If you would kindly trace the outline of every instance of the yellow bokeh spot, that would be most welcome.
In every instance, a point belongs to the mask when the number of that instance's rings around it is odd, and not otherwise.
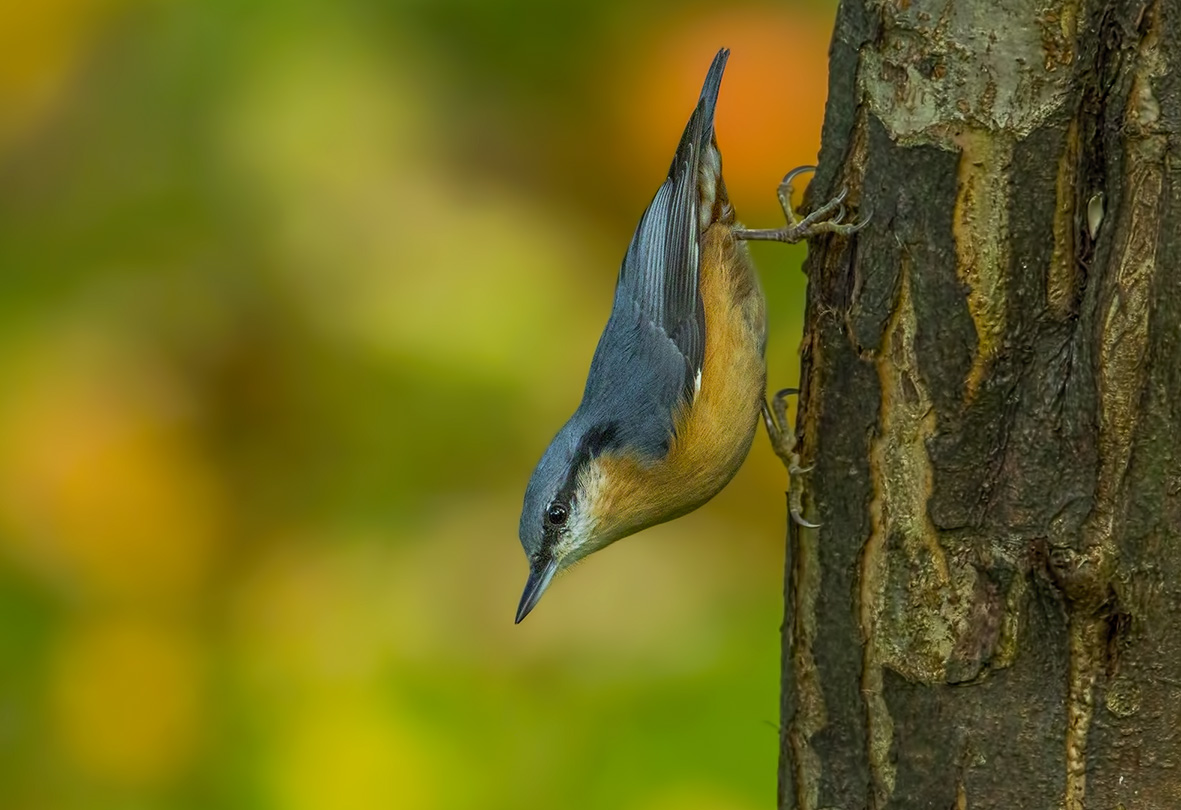
[[[276,807],[282,810],[371,810],[375,808],[411,808],[425,810],[435,804],[426,759],[409,734],[381,710],[379,697],[360,695],[320,701],[296,722],[296,727],[288,734],[275,762],[274,779]]]
[[[136,787],[157,785],[178,775],[192,759],[200,730],[202,695],[199,657],[194,642],[178,629],[137,620],[107,620],[66,633],[61,641],[50,679],[50,696],[60,746],[81,771],[107,782]]]
[[[178,599],[190,594],[206,572],[212,547],[219,530],[221,506],[213,473],[201,460],[176,395],[162,372],[142,364],[101,335],[90,334],[49,341],[33,349],[5,384],[11,396],[0,411],[0,527],[12,554],[45,574],[90,594]]]

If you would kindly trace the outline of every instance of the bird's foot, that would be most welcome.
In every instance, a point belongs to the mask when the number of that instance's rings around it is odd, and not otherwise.
[[[802,500],[802,475],[811,471],[812,467],[801,468],[799,455],[795,450],[795,432],[788,427],[786,397],[797,394],[799,389],[785,388],[776,393],[769,404],[764,401],[762,411],[764,421],[773,449],[787,468],[790,477],[789,488],[789,510],[794,523],[809,528],[818,528],[820,524],[810,522],[803,517]]]
[[[825,233],[831,233],[848,236],[862,229],[870,220],[869,214],[858,222],[843,223],[846,212],[844,204],[849,189],[844,188],[832,199],[801,219],[792,208],[793,181],[799,174],[815,172],[816,166],[800,166],[789,172],[784,178],[778,189],[778,197],[787,221],[785,226],[775,229],[734,229],[735,238],[751,241],[761,240],[794,243]]]

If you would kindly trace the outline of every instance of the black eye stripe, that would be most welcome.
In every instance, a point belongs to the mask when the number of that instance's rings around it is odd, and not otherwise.
[[[586,465],[593,459],[605,451],[613,448],[618,445],[619,424],[613,421],[589,428],[581,438],[570,465],[567,477],[553,501],[569,504],[574,498],[578,476]]]
[[[548,546],[557,541],[560,535],[560,531],[568,522],[572,503],[575,499],[577,477],[586,465],[595,457],[619,445],[619,423],[614,420],[589,427],[581,437],[570,465],[566,479],[552,501],[546,506],[541,518],[544,536],[543,542]],[[551,510],[556,507],[564,512],[557,520],[551,516]]]
[[[583,459],[588,460],[617,445],[619,430],[619,422],[611,421],[591,428],[584,434],[579,444],[578,453]]]

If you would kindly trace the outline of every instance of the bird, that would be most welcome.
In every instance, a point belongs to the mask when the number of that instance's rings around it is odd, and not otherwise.
[[[783,228],[747,231],[738,224],[722,175],[722,161],[714,130],[714,114],[729,50],[722,47],[713,60],[666,177],[643,214],[622,260],[611,313],[594,353],[580,404],[546,449],[526,487],[518,534],[530,568],[515,618],[518,624],[533,610],[557,573],[621,538],[692,512],[717,494],[733,477],[748,454],[761,414],[776,450],[794,472],[801,472],[793,449],[794,433],[786,430],[782,398],[795,390],[786,388],[775,399],[774,413],[766,402],[766,306],[759,280],[744,242],[757,239],[795,242],[818,233],[852,234],[866,222],[843,224],[845,191],[800,221],[791,208],[791,181],[810,166],[788,173],[778,191],[788,222]]]

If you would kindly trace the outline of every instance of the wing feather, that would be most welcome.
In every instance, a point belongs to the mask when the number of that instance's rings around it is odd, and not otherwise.
[[[716,57],[706,78],[699,101],[685,129],[667,177],[642,217],[624,259],[618,280],[617,299],[625,298],[639,309],[640,314],[670,339],[682,358],[684,378],[683,396],[691,399],[704,359],[705,335],[704,310],[699,300],[700,192],[700,170],[705,150],[712,148],[714,111],[728,52],[724,48]]]
[[[713,60],[698,103],[686,126],[667,176],[644,213],[622,262],[612,313],[595,353],[580,409],[582,423],[617,422],[620,440],[624,446],[658,457],[667,451],[674,428],[674,416],[682,405],[692,401],[705,358],[705,309],[699,295],[700,230],[710,224],[709,212],[702,212],[702,195],[712,201],[715,189],[703,187],[703,161],[710,160],[704,181],[714,184],[713,117],[721,78],[729,52],[723,48]]]

